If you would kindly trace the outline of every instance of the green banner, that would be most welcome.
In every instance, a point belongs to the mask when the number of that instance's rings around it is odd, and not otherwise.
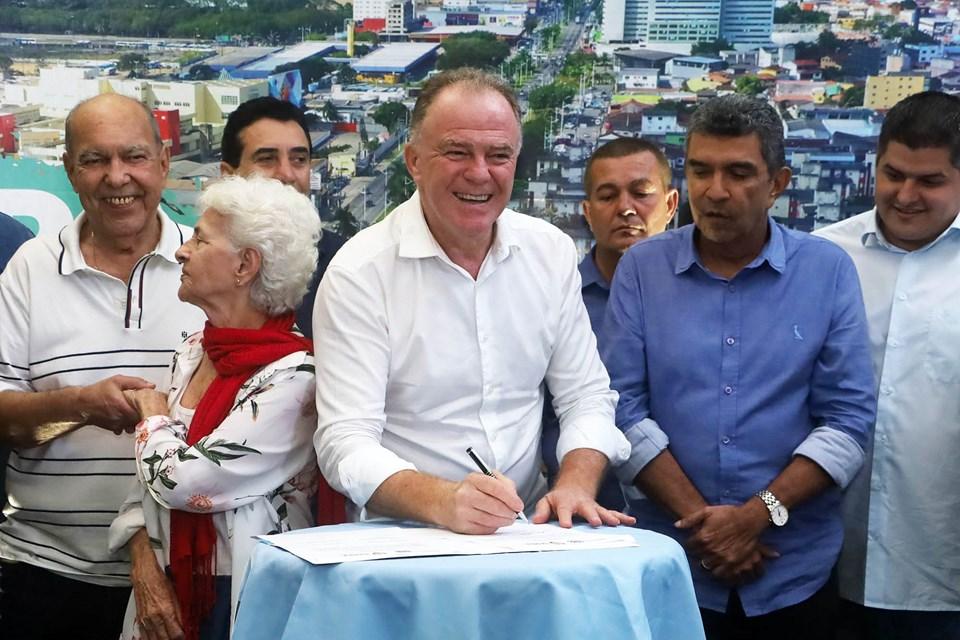
[[[82,210],[80,202],[70,183],[62,166],[50,165],[37,160],[8,156],[0,158],[0,211],[13,216],[26,225],[36,234],[56,234],[64,226],[70,223]],[[166,189],[163,195],[170,207],[161,206],[172,219],[181,224],[193,226],[198,216],[192,204],[199,189],[193,192]]]

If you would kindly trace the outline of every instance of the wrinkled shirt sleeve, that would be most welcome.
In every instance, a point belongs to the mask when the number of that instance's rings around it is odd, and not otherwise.
[[[562,246],[567,267],[564,271],[561,294],[562,300],[555,350],[550,359],[546,375],[546,383],[553,397],[553,406],[559,418],[560,434],[557,446],[557,458],[560,463],[567,453],[578,448],[594,449],[604,454],[613,466],[622,463],[629,454],[629,446],[623,436],[614,426],[614,417],[618,394],[610,388],[610,380],[598,354],[596,341],[581,294],[581,283],[574,245],[565,236]]]
[[[314,306],[313,329],[317,359],[317,377],[316,396],[318,423],[314,443],[321,472],[333,488],[346,495],[361,509],[383,481],[399,471],[417,469],[414,465],[382,446],[381,441],[386,420],[385,407],[390,357],[388,330],[383,296],[342,267],[330,266],[321,283]]]
[[[611,385],[620,394],[616,412],[616,426],[625,434],[631,448],[628,459],[614,470],[623,484],[632,484],[637,474],[669,445],[669,438],[650,415],[649,394],[643,315],[643,301],[634,260],[623,259],[618,266],[611,288],[611,294],[604,321],[604,327],[600,347],[611,378]]]
[[[876,392],[869,347],[869,339],[862,295],[857,273],[851,259],[845,255],[838,265],[834,291],[833,312],[829,333],[816,362],[811,379],[809,403],[810,412],[817,426],[794,451],[794,455],[802,455],[816,462],[841,488],[845,488],[860,469],[876,416]]]

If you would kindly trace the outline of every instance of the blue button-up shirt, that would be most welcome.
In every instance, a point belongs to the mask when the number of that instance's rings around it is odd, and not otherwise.
[[[767,561],[765,575],[737,589],[748,616],[764,614],[805,600],[825,584],[842,543],[841,492],[861,466],[875,411],[875,396],[863,303],[855,269],[847,254],[829,242],[786,229],[770,221],[769,238],[760,255],[729,281],[707,271],[695,250],[693,225],[656,236],[631,248],[618,265],[607,310],[601,350],[615,389],[620,393],[616,422],[632,443],[632,458],[617,470],[625,483],[668,446],[687,476],[711,505],[740,504],[770,484],[797,454],[819,463],[837,485],[791,510],[789,523],[783,528],[770,527],[761,538],[782,555]],[[672,527],[675,517],[642,496],[629,504],[640,525],[683,540],[690,534]],[[695,565],[691,569],[701,607],[724,612],[729,588]]]
[[[610,286],[595,264],[594,257],[596,246],[583,258],[578,267],[581,278],[581,294],[594,332],[599,339],[607,303],[610,293]],[[556,478],[559,468],[556,451],[559,434],[559,421],[552,407],[552,396],[547,392],[544,405],[542,439],[542,456],[551,485]],[[616,476],[611,473],[605,479],[598,491],[597,502],[607,508],[621,510],[625,509],[625,501]]]
[[[0,272],[4,271],[6,264],[19,247],[24,242],[33,237],[33,235],[29,229],[15,219],[0,212]]]

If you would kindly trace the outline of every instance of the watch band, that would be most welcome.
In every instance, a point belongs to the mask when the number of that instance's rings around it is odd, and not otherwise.
[[[780,527],[785,525],[789,516],[788,510],[771,491],[764,489],[754,494],[761,499],[769,511],[768,517],[770,522],[775,526]]]
[[[764,489],[765,490],[757,491],[755,495],[761,499],[765,504],[769,510],[776,508],[777,506],[781,506],[780,502],[773,493],[768,490]]]

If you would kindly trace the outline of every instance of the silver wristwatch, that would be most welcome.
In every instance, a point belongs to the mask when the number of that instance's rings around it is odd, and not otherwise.
[[[783,527],[787,522],[789,517],[789,513],[787,509],[771,491],[767,490],[760,490],[755,495],[761,499],[769,511],[769,519],[772,524],[777,527]]]

